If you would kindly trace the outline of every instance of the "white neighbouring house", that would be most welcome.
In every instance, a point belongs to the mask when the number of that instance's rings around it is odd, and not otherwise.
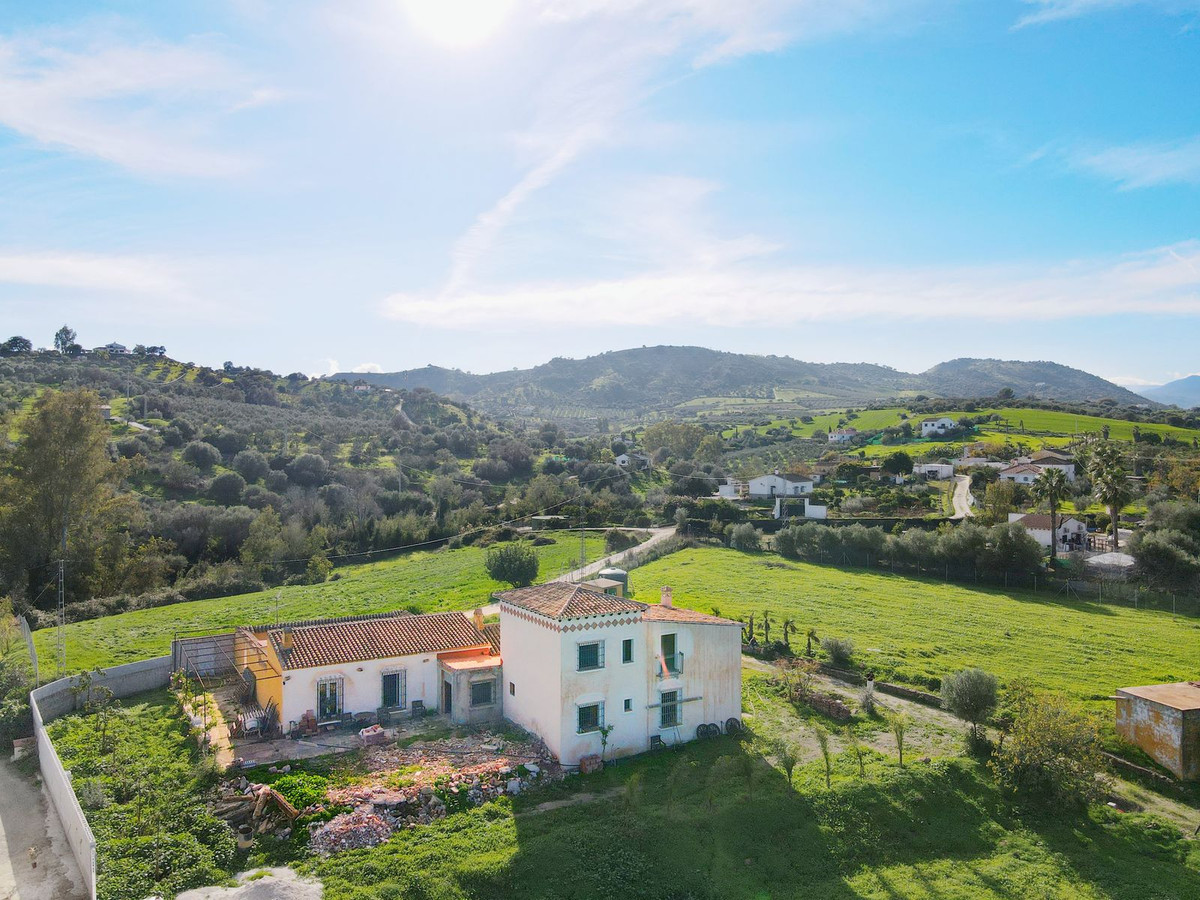
[[[804,476],[793,474],[781,474],[777,473],[764,475],[750,479],[748,483],[748,496],[752,499],[768,499],[780,496],[796,497],[811,493],[815,484],[812,479]]]
[[[505,659],[502,690],[505,718],[539,735],[564,766],[577,766],[582,757],[602,754],[602,728],[611,727],[603,753],[610,758],[646,752],[659,740],[668,745],[691,739],[701,724],[720,724],[741,717],[741,626],[738,622],[674,607],[667,587],[659,604],[649,605],[566,583],[552,583],[495,593],[500,605],[500,625]]]
[[[619,467],[623,469],[632,470],[636,471],[650,468],[651,462],[650,457],[637,453],[624,453],[615,457],[614,463]]]
[[[1041,467],[1024,463],[1019,463],[1000,470],[999,479],[1026,485],[1032,485],[1041,473]]]
[[[913,476],[921,476],[927,479],[943,480],[953,477],[954,473],[954,465],[949,463],[921,463],[913,465]]]
[[[741,499],[748,490],[746,483],[731,477],[727,477],[725,483],[718,485],[717,496],[722,499]]]
[[[858,435],[858,430],[854,428],[841,428],[837,429],[831,429],[828,435],[828,443],[848,443],[853,441]]]
[[[1041,470],[1053,468],[1062,470],[1066,476],[1068,481],[1074,481],[1076,476],[1074,460],[1069,456],[1052,450],[1040,450],[1027,457],[1020,457],[1015,461],[1019,464],[1033,465]]]
[[[1085,524],[1073,518],[1067,517],[1059,517],[1057,529],[1057,551],[1064,552],[1083,550],[1087,544],[1087,528]],[[1033,514],[1009,513],[1009,522],[1019,524],[1043,547],[1049,549],[1051,545],[1052,522],[1049,514]]]
[[[955,420],[947,417],[923,420],[921,423],[921,436],[924,437],[943,435],[957,427]]]

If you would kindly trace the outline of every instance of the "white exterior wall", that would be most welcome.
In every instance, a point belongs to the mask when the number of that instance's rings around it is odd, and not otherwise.
[[[610,757],[642,752],[648,749],[646,695],[653,660],[646,639],[646,622],[630,621],[632,614],[618,614],[561,623],[568,627],[581,624],[594,626],[560,633],[561,684],[560,705],[560,761],[565,765],[577,765],[581,756],[601,753],[601,737],[598,732],[578,733],[578,706],[604,702],[604,723],[613,725],[605,753]],[[580,672],[577,668],[578,644],[605,641],[604,668]],[[621,644],[626,638],[634,641],[634,660],[627,664],[621,663]],[[632,712],[623,712],[625,698],[632,700]],[[622,624],[598,624],[607,620]]]
[[[506,603],[500,605],[500,622],[503,668],[500,688],[503,696],[503,709],[505,717],[529,731],[542,737],[550,751],[561,758],[561,686],[558,674],[562,666],[560,633],[551,627],[558,624],[549,619],[530,620],[533,615],[522,611],[518,616]]]
[[[811,492],[813,488],[813,481],[791,482],[781,476],[770,474],[750,479],[748,491],[750,498],[769,498],[773,496],[801,496]]]
[[[649,703],[658,704],[661,691],[679,690],[684,701],[681,706],[681,725],[676,729],[661,729],[660,724],[660,709],[648,708],[646,746],[650,735],[659,734],[667,744],[694,739],[698,725],[708,723],[724,724],[731,717],[741,719],[741,628],[737,625],[705,625],[654,621],[648,623],[648,641],[657,656],[662,634],[676,633],[677,651],[684,654],[681,676],[660,680],[654,672],[649,675]]]
[[[344,685],[343,713],[375,712],[382,704],[382,675],[402,668],[406,673],[406,707],[411,708],[412,700],[422,700],[430,712],[439,710],[441,677],[436,653],[430,653],[304,669],[284,670],[283,699],[280,720],[285,732],[309,710],[317,712],[317,684],[325,677],[341,677]]]
[[[944,479],[952,477],[954,473],[954,468],[952,464],[932,463],[914,465],[914,474],[922,475],[927,478]]]
[[[1030,473],[1002,473],[1000,475],[1001,480],[1006,480],[1022,484],[1032,484],[1036,481],[1037,475]]]
[[[921,424],[921,432],[922,436],[928,436],[932,434],[941,434],[955,427],[955,423],[953,419],[944,417],[934,420],[923,421]]]

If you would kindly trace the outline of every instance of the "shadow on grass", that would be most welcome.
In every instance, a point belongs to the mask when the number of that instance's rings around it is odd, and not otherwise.
[[[1187,843],[1172,829],[1141,817],[1094,812],[1073,817],[1024,812],[1007,801],[974,763],[963,759],[900,768],[873,755],[865,782],[848,755],[836,759],[833,790],[826,790],[820,762],[798,769],[794,786],[747,747],[724,739],[611,766],[599,775],[573,779],[565,786],[468,811],[429,827],[403,832],[386,845],[309,864],[325,881],[327,900],[350,898],[526,898],[586,900],[597,898],[772,898],[1029,897],[1013,887],[1034,877],[1054,895],[1139,900],[1151,897],[1200,898],[1200,874],[1185,864]],[[609,798],[537,813],[531,809],[551,797],[582,791],[610,794]]]

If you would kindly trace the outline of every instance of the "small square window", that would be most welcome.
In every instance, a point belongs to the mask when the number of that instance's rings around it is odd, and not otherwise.
[[[515,683],[510,681],[509,688],[510,696],[515,696]]]
[[[578,671],[584,671],[604,668],[604,661],[603,642],[582,643],[577,646],[578,656]]]
[[[598,731],[603,724],[603,704],[597,703],[578,707],[578,733],[585,733]]]
[[[633,639],[624,639],[622,642],[622,663],[627,664],[633,662]]]
[[[633,707],[632,706],[632,699],[628,698],[624,700],[624,708],[623,706],[625,712],[631,712]]]
[[[495,682],[490,680],[488,681],[477,682],[470,684],[470,705],[473,707],[492,705],[495,700]]]

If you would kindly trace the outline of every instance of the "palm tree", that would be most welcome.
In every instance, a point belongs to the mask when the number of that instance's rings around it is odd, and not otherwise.
[[[1121,464],[1122,456],[1120,448],[1114,442],[1103,442],[1094,449],[1087,467],[1095,498],[1107,508],[1110,516],[1114,551],[1118,549],[1118,526],[1120,510],[1128,503],[1132,495],[1129,485],[1127,472]]]
[[[1049,506],[1051,522],[1051,560],[1056,560],[1058,537],[1058,510],[1059,506],[1067,496],[1069,489],[1069,483],[1064,470],[1057,468],[1045,468],[1037,478],[1032,487],[1032,492],[1035,499]]]
[[[1110,516],[1112,536],[1112,548],[1115,552],[1118,548],[1118,526],[1120,511],[1130,500],[1132,496],[1127,475],[1120,467],[1106,471],[1098,477],[1093,478],[1093,488],[1096,499],[1107,507]]]
[[[764,636],[764,644],[769,644],[770,640],[769,636],[772,623],[770,616],[769,610],[764,610],[762,616],[762,624]]]

